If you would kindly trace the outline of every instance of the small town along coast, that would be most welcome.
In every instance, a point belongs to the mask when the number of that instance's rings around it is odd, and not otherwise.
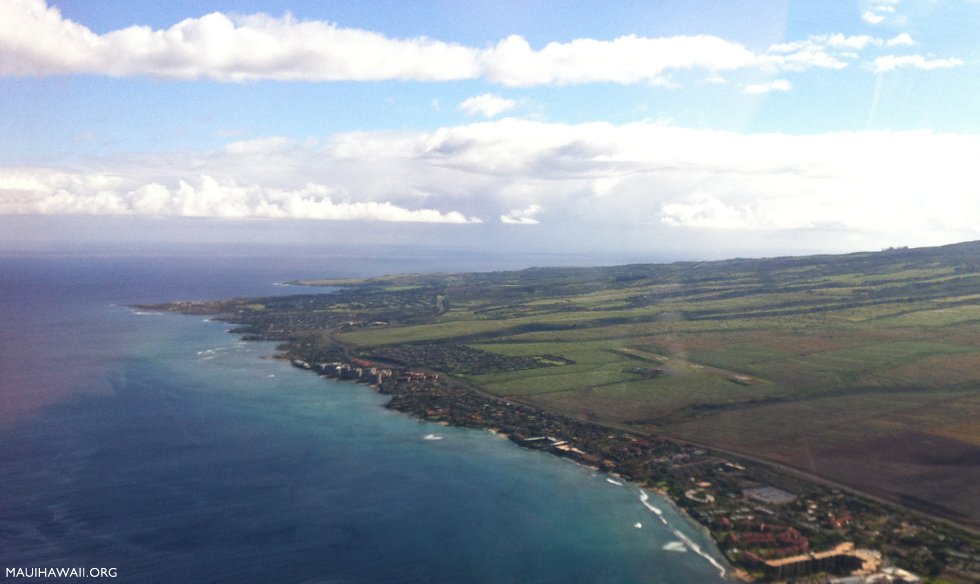
[[[620,423],[591,418],[588,407],[574,412],[529,403],[518,394],[490,393],[473,380],[493,375],[548,381],[551,371],[585,370],[575,359],[588,358],[592,327],[614,328],[637,337],[608,346],[619,377],[652,387],[672,380],[672,368],[682,367],[751,394],[761,382],[750,374],[678,362],[647,351],[642,341],[663,323],[677,322],[677,313],[648,308],[658,300],[647,292],[679,278],[684,282],[660,294],[717,294],[718,281],[725,281],[725,306],[733,315],[691,310],[685,318],[717,327],[728,319],[744,329],[747,318],[731,298],[769,299],[771,281],[790,261],[758,264],[759,278],[742,276],[744,293],[730,282],[749,268],[735,260],[693,269],[685,264],[457,275],[416,275],[360,281],[315,281],[310,284],[344,287],[336,293],[206,302],[177,302],[140,308],[200,315],[239,325],[231,331],[245,339],[278,342],[279,356],[297,368],[328,378],[370,385],[389,398],[387,407],[431,422],[493,431],[518,445],[559,456],[661,494],[708,531],[736,574],[744,581],[832,583],[910,582],[966,584],[980,581],[980,536],[964,523],[958,523],[915,500],[904,506],[757,457],[761,453],[707,447],[622,417]],[[911,261],[907,256],[887,253],[816,261],[825,272],[849,274],[868,271],[867,262]],[[522,335],[558,334],[585,339],[577,353],[575,342],[543,344],[533,351],[521,348]],[[850,300],[841,308],[793,304],[786,310],[821,317],[836,310],[871,310]],[[606,294],[629,295],[630,308],[607,308]],[[823,288],[823,281],[802,283],[791,269],[783,286]],[[758,317],[754,311],[751,318],[764,318],[758,326],[780,326],[784,315]],[[829,344],[840,329],[813,329]],[[895,309],[907,311],[916,299],[910,298]],[[875,308],[892,297],[865,301]],[[586,307],[574,307],[570,301],[579,297]],[[921,260],[936,263],[934,251]],[[603,299],[596,308],[593,294]]]
[[[926,581],[918,574],[929,569],[930,557],[908,550],[904,542],[909,538],[958,545],[952,531],[878,502],[860,499],[842,489],[820,485],[758,463],[730,457],[690,443],[612,428],[483,393],[438,372],[401,369],[366,359],[318,362],[288,352],[282,355],[295,367],[328,378],[366,384],[391,397],[386,407],[427,421],[461,427],[490,430],[523,447],[551,453],[663,495],[711,534],[740,580],[845,583],[877,582],[912,583]],[[973,560],[965,541],[959,556],[967,568]]]

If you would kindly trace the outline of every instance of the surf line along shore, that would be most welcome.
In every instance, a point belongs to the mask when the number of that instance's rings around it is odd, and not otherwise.
[[[299,369],[313,372],[323,377],[370,385],[382,394],[391,396],[386,407],[429,422],[466,428],[488,430],[522,447],[545,451],[629,482],[637,487],[641,504],[679,539],[666,545],[667,551],[690,551],[706,559],[724,579],[731,570],[675,526],[671,525],[662,511],[651,503],[648,491],[656,493],[692,526],[711,539],[710,531],[691,517],[660,484],[635,480],[634,468],[652,457],[670,459],[679,457],[687,460],[709,456],[704,450],[677,442],[641,436],[557,414],[513,400],[493,396],[452,378],[433,372],[393,368],[386,364],[363,359],[313,363],[288,352],[278,355]],[[429,434],[425,439],[436,440],[439,435]],[[623,486],[618,480],[608,480],[612,484]]]
[[[279,354],[279,358],[288,359],[295,368],[316,373],[322,377],[370,385],[382,394],[391,396],[385,407],[429,422],[465,428],[487,430],[520,446],[548,452],[573,461],[584,466],[631,482],[626,467],[616,462],[626,454],[609,447],[617,442],[628,448],[656,447],[653,443],[625,433],[484,393],[456,380],[434,372],[396,369],[367,359],[352,359],[347,361],[312,363],[287,352]],[[640,503],[661,522],[679,540],[665,545],[667,551],[690,551],[705,559],[724,579],[731,570],[667,520],[662,510],[651,504],[648,491],[656,493],[691,525],[711,539],[711,533],[671,500],[668,493],[657,485],[637,484]],[[676,452],[687,457],[690,449],[681,444],[665,441]],[[598,450],[603,456],[590,453],[582,449],[591,444],[598,447],[597,440],[606,445]],[[440,440],[441,435],[427,434],[425,440]],[[608,479],[613,485],[624,486],[620,481]],[[545,434],[531,436],[539,431]]]
[[[456,427],[489,430],[522,447],[545,451],[629,482],[639,488],[641,503],[652,513],[666,521],[649,503],[649,495],[644,489],[660,496],[692,526],[711,538],[710,530],[690,516],[668,491],[667,477],[660,472],[672,460],[714,460],[705,449],[675,441],[636,434],[559,414],[513,400],[492,395],[459,380],[436,372],[415,370],[363,358],[343,357],[335,361],[322,361],[303,354],[294,343],[279,344],[274,358],[289,361],[293,367],[317,374],[321,377],[369,385],[390,398],[385,407],[425,421]],[[134,306],[138,310],[206,316],[208,320],[243,325],[227,331],[247,341],[287,341],[289,334],[286,330],[257,331],[247,322],[237,319],[232,308],[241,300],[203,302],[199,301]],[[709,562],[723,578],[732,573],[723,558],[719,561],[693,542],[690,546],[681,538],[680,543]],[[658,469],[655,475],[643,472]],[[677,544],[671,551],[680,551]]]
[[[385,407],[431,422],[459,427],[488,430],[523,447],[546,451],[597,471],[607,472],[607,482],[623,487],[622,479],[638,487],[640,502],[678,539],[663,546],[666,551],[692,551],[718,570],[719,577],[751,581],[757,579],[744,568],[761,564],[769,576],[771,563],[748,557],[746,564],[732,568],[724,557],[719,561],[669,521],[662,510],[652,503],[648,491],[660,496],[688,523],[719,544],[707,524],[698,521],[687,512],[677,494],[685,477],[702,489],[712,486],[705,481],[697,482],[685,474],[675,477],[669,470],[685,467],[714,466],[756,482],[747,467],[723,458],[700,446],[648,435],[642,435],[555,413],[511,399],[491,395],[458,380],[432,371],[403,370],[365,359],[336,362],[311,363],[287,352],[281,357],[289,359],[293,367],[314,372],[324,377],[369,384],[383,394],[392,396]],[[779,561],[810,566],[812,558],[823,555],[830,558],[828,565],[840,559],[847,566],[833,569],[849,572],[871,572],[878,567],[879,557],[865,550],[851,551],[853,543],[814,555],[796,554]],[[785,530],[777,535],[790,543],[800,542],[805,547],[807,542],[796,529],[775,524]],[[714,502],[714,497],[689,488],[682,495],[693,502]],[[767,494],[790,495],[774,487],[754,487]],[[439,439],[438,435],[428,434],[425,439]]]
[[[657,451],[663,457],[669,452],[675,456],[689,457],[707,453],[700,449],[671,441],[658,442],[596,424],[549,412],[536,407],[488,394],[470,385],[435,372],[391,369],[383,364],[363,359],[340,362],[314,363],[289,356],[288,352],[281,357],[288,358],[294,367],[314,372],[323,377],[369,384],[383,394],[392,396],[385,407],[431,422],[466,428],[488,430],[523,447],[545,451],[614,477],[629,481],[639,489],[640,503],[678,538],[667,551],[689,550],[702,557],[718,570],[723,579],[730,570],[669,522],[662,511],[651,503],[648,491],[656,493],[672,506],[677,513],[710,538],[712,533],[675,503],[661,486],[633,480],[632,467],[625,461],[631,458],[645,458]],[[609,477],[609,483],[623,487],[622,482]]]

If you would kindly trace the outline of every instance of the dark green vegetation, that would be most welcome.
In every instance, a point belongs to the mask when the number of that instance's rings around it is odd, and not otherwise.
[[[478,390],[567,416],[641,434],[666,436],[784,465],[970,527],[980,524],[980,242],[949,246],[844,255],[589,268],[531,269],[511,272],[388,276],[376,279],[303,283],[343,286],[333,294],[176,306],[183,311],[220,312],[252,335],[288,341],[288,356],[313,363],[351,358],[446,373]]]

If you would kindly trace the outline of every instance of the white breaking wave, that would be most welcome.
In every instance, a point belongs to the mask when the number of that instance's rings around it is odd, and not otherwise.
[[[654,513],[663,524],[663,525],[667,526],[669,525],[667,519],[663,516],[663,512],[658,508],[649,503],[649,495],[644,491],[640,491],[640,499],[644,506],[649,510]]]
[[[605,478],[607,479],[605,480],[611,484],[618,486],[623,486],[623,483],[610,478]]]
[[[199,358],[198,361],[207,361],[215,359],[220,356],[225,352],[229,350],[229,347],[217,347],[197,351],[196,353]]]
[[[688,549],[683,542],[679,541],[674,541],[666,544],[661,548],[666,551],[681,552],[687,553]]]
[[[698,544],[697,544],[684,534],[677,530],[673,530],[673,533],[696,554],[706,559],[711,564],[718,569],[721,577],[726,576],[726,569],[716,560],[711,556],[703,551]]]
[[[727,572],[726,568],[719,563],[716,559],[702,550],[700,546],[683,533],[676,529],[672,529],[673,534],[679,538],[681,542],[671,542],[681,544],[706,560],[713,566],[718,569],[720,576],[724,578]],[[652,505],[649,501],[650,497],[645,491],[640,490],[640,500],[645,507],[658,516],[665,526],[669,524],[663,515],[663,511]],[[681,551],[672,549],[670,551]],[[664,549],[668,549],[665,545]]]
[[[646,492],[641,490],[640,493],[640,499],[644,506],[657,515],[662,517],[663,512],[658,508],[649,503],[649,496]]]

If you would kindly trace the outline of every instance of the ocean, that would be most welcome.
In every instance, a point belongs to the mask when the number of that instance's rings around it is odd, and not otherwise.
[[[414,271],[450,271],[525,267],[542,258],[348,255],[321,252],[244,255],[125,254],[92,256],[56,254],[0,257],[0,578],[15,579],[9,570],[72,568],[116,582],[267,582],[271,583],[472,582],[708,583],[726,581],[724,562],[711,540],[660,497],[562,459],[520,448],[489,433],[428,424],[383,408],[385,398],[364,386],[324,380],[274,359],[272,343],[244,342],[227,331],[228,325],[190,316],[151,314],[129,308],[136,303],[310,292],[275,284],[296,277],[340,277]]]

